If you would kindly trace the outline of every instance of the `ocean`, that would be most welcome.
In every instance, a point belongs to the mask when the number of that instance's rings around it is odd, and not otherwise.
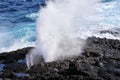
[[[38,16],[38,12],[40,9],[45,3],[45,1],[43,0],[0,0],[0,53],[5,52],[7,52],[15,50],[26,47],[33,47],[35,46],[36,36],[36,20]],[[100,34],[103,36],[99,36],[99,34],[95,34],[94,36],[104,38],[116,39],[120,39],[120,6],[120,0],[102,0],[100,4],[96,7],[97,11],[97,14],[103,18],[98,24],[95,28],[96,28],[99,30],[97,31],[102,30]]]

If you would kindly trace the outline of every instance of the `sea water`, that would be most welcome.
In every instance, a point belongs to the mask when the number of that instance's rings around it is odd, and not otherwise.
[[[39,0],[34,0],[34,2],[31,1],[33,0],[17,0],[19,1],[11,0],[3,0],[5,1],[0,0],[0,53],[5,52],[7,52],[19,49],[19,48],[28,47],[33,47],[35,46],[36,36],[36,18],[38,17],[39,5],[40,4],[44,2],[45,1]],[[120,34],[119,36],[120,30],[120,17],[119,19],[120,10],[119,5],[120,7],[120,0],[103,0],[96,8],[98,12],[99,16],[101,16],[103,18],[102,21],[100,21],[98,25],[97,24],[94,30],[95,30],[94,33],[97,32],[94,35],[95,36],[99,37],[104,38],[104,37],[112,39],[120,39]],[[118,33],[117,36],[115,36],[111,34],[107,33],[103,34],[98,33],[101,30],[110,30]],[[97,31],[96,30],[97,27]]]

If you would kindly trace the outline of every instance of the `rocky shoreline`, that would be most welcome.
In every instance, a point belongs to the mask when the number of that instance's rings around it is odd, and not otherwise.
[[[27,67],[25,63],[25,56],[32,48],[32,47],[21,49],[15,51],[3,53],[0,54],[0,79],[18,80],[119,80],[120,78],[120,41],[118,40],[107,39],[103,38],[104,39],[93,37],[87,39],[87,43],[85,47],[84,52],[79,56],[75,56],[71,58],[68,58],[64,60],[61,60],[48,63],[43,62],[39,63],[41,64],[35,65],[28,70],[27,71]]]

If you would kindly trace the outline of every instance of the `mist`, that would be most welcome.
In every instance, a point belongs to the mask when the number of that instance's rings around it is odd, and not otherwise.
[[[36,23],[37,24],[36,28],[37,34],[37,40],[35,44],[35,48],[28,54],[26,56],[26,62],[28,66],[28,68],[33,65],[36,64],[38,64],[42,57],[45,62],[49,62],[62,59],[69,57],[80,55],[82,52],[85,44],[88,37],[92,36],[92,32],[94,29],[94,27],[99,20],[96,13],[96,6],[99,2],[99,0],[91,0],[93,1],[87,0],[56,0],[52,1],[50,0],[47,2],[47,6],[43,8],[39,11],[39,16]]]

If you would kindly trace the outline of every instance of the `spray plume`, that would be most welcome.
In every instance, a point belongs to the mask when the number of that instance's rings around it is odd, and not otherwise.
[[[41,55],[42,56],[45,62],[49,62],[60,59],[64,59],[66,57],[70,57],[76,55],[80,55],[85,44],[85,42],[86,38],[90,36],[91,34],[89,27],[94,25],[96,23],[97,19],[96,13],[95,11],[95,7],[98,2],[98,0],[60,0],[56,0],[52,1],[48,1],[47,3],[47,6],[41,9],[39,13],[39,16],[37,20],[37,25],[36,29],[37,33],[37,39],[35,49],[33,49],[30,53],[26,55],[26,61],[29,69],[31,65],[38,64],[41,59]]]

